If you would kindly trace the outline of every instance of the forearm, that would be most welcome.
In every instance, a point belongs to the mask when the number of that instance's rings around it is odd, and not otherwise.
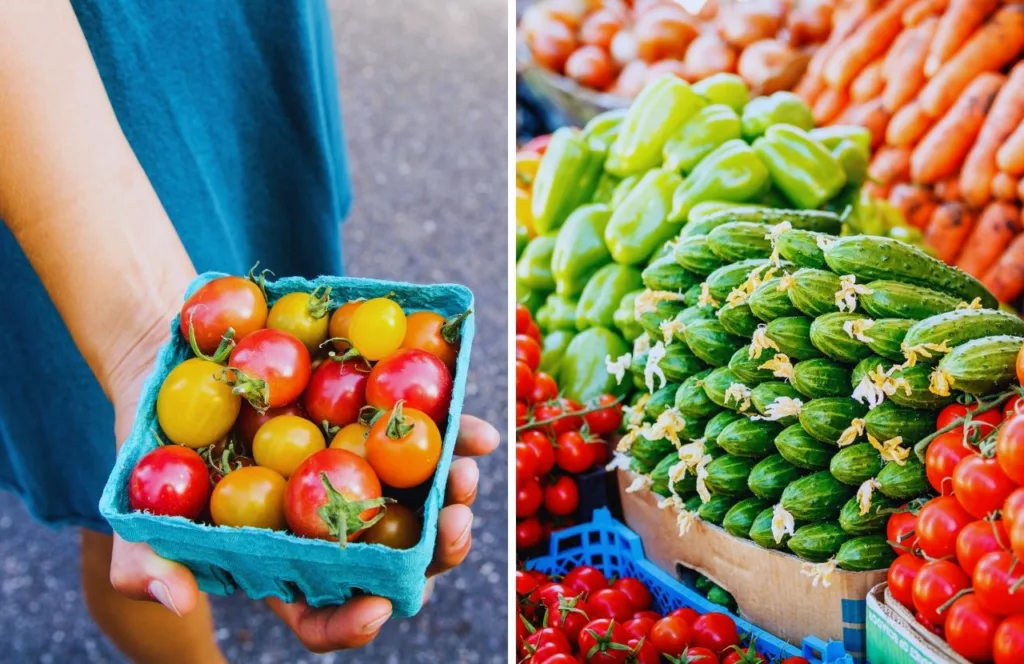
[[[48,291],[78,347],[108,394],[114,389],[122,358],[134,351],[141,338],[166,336],[166,320],[179,305],[186,285],[195,271],[168,217],[120,129],[70,4],[59,0],[33,2],[0,3],[0,216],[8,225]]]

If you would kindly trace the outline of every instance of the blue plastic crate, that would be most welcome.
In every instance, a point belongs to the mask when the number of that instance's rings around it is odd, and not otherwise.
[[[549,555],[528,561],[526,567],[551,575],[563,575],[579,565],[590,565],[600,569],[606,576],[638,578],[650,589],[653,599],[654,609],[663,614],[682,607],[692,608],[700,613],[717,612],[728,613],[735,621],[740,631],[756,638],[758,649],[773,661],[801,655],[816,664],[853,664],[853,659],[846,653],[842,642],[827,642],[809,635],[798,648],[760,629],[703,597],[645,559],[641,538],[623,524],[613,519],[607,509],[595,510],[592,522],[552,533]]]
[[[202,591],[226,596],[239,588],[254,600],[274,596],[289,603],[303,597],[315,607],[342,603],[356,593],[374,594],[392,600],[395,616],[412,616],[420,609],[426,580],[425,571],[433,556],[438,519],[455,444],[464,399],[475,324],[473,313],[461,325],[461,349],[457,362],[447,429],[444,434],[442,457],[424,504],[423,532],[419,543],[410,550],[398,550],[372,544],[351,543],[344,547],[335,542],[300,538],[287,533],[254,528],[213,527],[180,517],[157,516],[129,510],[127,490],[129,475],[141,456],[158,445],[150,431],[157,428],[155,404],[159,388],[171,369],[192,354],[179,331],[179,317],[172,322],[170,340],[160,349],[154,370],[144,384],[133,430],[121,450],[100,500],[100,512],[124,540],[146,542],[161,556],[182,563],[193,572]],[[407,312],[429,310],[450,317],[473,308],[472,291],[460,285],[424,285],[341,277],[320,277],[315,280],[287,277],[266,285],[270,303],[290,292],[312,292],[317,286],[330,286],[335,301],[379,297],[390,294]],[[190,286],[185,298],[202,285],[225,274],[203,273]]]

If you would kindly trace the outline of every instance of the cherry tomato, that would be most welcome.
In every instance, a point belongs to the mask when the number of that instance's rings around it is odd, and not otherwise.
[[[960,504],[955,497],[944,496],[934,498],[924,505],[917,517],[915,529],[918,539],[918,545],[928,558],[942,558],[955,555],[957,536],[965,526],[975,520]]]
[[[539,520],[535,517],[531,517],[518,522],[516,526],[516,545],[518,550],[525,550],[537,546],[542,542],[543,536],[543,529]]]
[[[358,422],[343,426],[334,436],[330,443],[329,447],[333,449],[343,449],[351,452],[364,459],[367,457],[366,444],[370,428],[368,425]]]
[[[611,647],[615,644],[625,644],[627,636],[618,622],[604,618],[594,619],[584,627],[579,636],[578,643],[580,652],[588,655],[587,663],[602,664],[621,664],[626,661],[628,654],[628,649],[623,650]]]
[[[628,656],[627,660],[636,664],[661,664],[661,656],[655,647],[648,641],[644,639],[631,639],[626,642],[632,650]]]
[[[302,417],[306,417],[305,411],[300,402],[277,408],[270,408],[261,413],[246,402],[242,402],[240,411],[236,422],[235,429],[240,439],[244,444],[246,449],[250,450],[254,437],[261,426],[271,419],[283,415],[292,415]]]
[[[535,322],[531,322],[527,329],[526,334],[532,338],[540,344],[542,340],[542,336],[539,327]]]
[[[584,416],[586,424],[594,435],[601,436],[606,436],[618,430],[622,421],[622,407],[614,395],[604,394],[598,398],[598,405],[607,407],[589,413]]]
[[[324,362],[313,372],[303,398],[303,402],[310,419],[319,424],[326,422],[331,427],[344,427],[357,421],[361,410],[367,403],[366,393],[370,370],[365,361],[358,359],[339,361],[332,358]]]
[[[398,304],[388,298],[375,298],[366,301],[352,312],[349,322],[349,330],[348,339],[359,353],[369,361],[378,361],[394,353],[400,346],[406,334],[407,324],[405,313]]]
[[[407,318],[406,333],[400,348],[422,350],[438,358],[446,367],[450,373],[454,376],[460,342],[460,330],[463,317],[456,317],[449,322],[442,316],[434,312],[423,311],[410,314]]]
[[[541,345],[528,335],[522,334],[517,334],[515,340],[515,354],[516,360],[525,362],[533,372],[537,371],[539,367],[542,352]]]
[[[1003,472],[996,458],[985,458],[978,454],[963,459],[954,470],[953,478],[954,494],[966,511],[976,518],[981,519],[1000,509],[1009,495],[1019,486]]]
[[[452,391],[452,377],[446,366],[437,357],[419,349],[405,349],[394,353],[376,364],[370,373],[366,388],[366,399],[368,404],[380,409],[391,409],[399,400],[404,401],[407,407],[424,412],[439,426],[447,420]]]
[[[625,593],[630,600],[635,612],[646,610],[651,606],[652,597],[647,587],[640,580],[629,577],[624,577],[615,581],[612,585],[612,587]]]
[[[1002,521],[979,520],[968,524],[960,531],[956,541],[956,558],[965,573],[972,575],[980,558],[990,552],[1004,550],[1009,542],[1009,538]]]
[[[542,660],[536,660],[536,656],[531,660],[531,664],[533,664],[535,660],[537,664],[577,664],[580,662],[571,655],[563,652],[557,652],[557,653],[546,656]]]
[[[1003,406],[1003,413],[1004,419],[1008,419],[1016,415],[1024,414],[1024,403],[1022,403],[1022,397],[1018,396],[1014,396]]]
[[[894,598],[909,610],[914,611],[913,596],[913,584],[917,574],[926,561],[922,558],[909,553],[903,553],[890,566],[887,573],[888,588]]]
[[[571,653],[571,646],[565,635],[559,630],[552,627],[544,627],[529,635],[525,640],[528,650],[532,650],[536,653],[542,650],[546,650],[552,654],[557,652],[566,653]]]
[[[330,287],[323,291],[318,288],[312,293],[295,292],[284,295],[273,304],[268,315],[266,326],[272,329],[277,329],[290,333],[301,341],[306,347],[310,354],[316,353],[328,337],[329,323],[328,309],[330,302]]]
[[[537,421],[542,421],[554,418],[559,418],[549,426],[557,436],[568,431],[579,430],[583,424],[583,418],[579,416],[572,416],[572,413],[582,409],[580,405],[565,398],[539,405],[535,409],[534,416]]]
[[[566,472],[574,474],[581,474],[593,466],[595,459],[593,450],[597,443],[592,444],[585,440],[579,431],[567,431],[558,436],[555,449],[555,462],[557,466]]]
[[[765,659],[751,647],[744,649],[737,646],[733,646],[721,661],[721,664],[765,664]]]
[[[533,322],[529,309],[521,304],[517,304],[515,311],[515,330],[516,334],[525,334],[529,324]]]
[[[238,469],[227,474],[215,487],[210,498],[210,507],[213,523],[219,526],[265,528],[282,531],[286,525],[283,501],[287,481],[277,472],[269,468],[252,466]]]
[[[691,625],[699,618],[700,614],[694,609],[687,607],[682,607],[672,611],[668,614],[669,616],[678,617],[682,619]]]
[[[924,618],[920,613],[916,613],[914,617],[918,624],[922,626],[925,630],[941,637],[943,636],[943,629],[941,625],[937,625]]]
[[[268,314],[266,300],[259,286],[244,277],[227,276],[212,280],[195,291],[186,301],[182,308],[180,318],[180,330],[185,339],[189,339],[189,327],[191,323],[198,347],[202,353],[209,355],[216,351],[229,328],[233,330],[236,342],[265,326]]]
[[[422,525],[420,520],[412,510],[398,503],[392,503],[387,506],[383,517],[376,523],[365,531],[361,539],[363,543],[373,543],[395,549],[411,549],[419,543],[422,533]]]
[[[780,664],[810,664],[809,660],[803,657],[795,656],[784,659]]]
[[[1024,515],[1024,488],[1020,488],[1011,493],[1004,502],[1002,509],[1002,518],[1008,528],[1012,528],[1012,525],[1020,520],[1019,516]]]
[[[1000,410],[996,409],[989,410],[979,414],[973,414],[973,411],[977,410],[977,404],[973,404],[970,408],[962,404],[954,403],[944,408],[940,413],[936,422],[936,429],[942,429],[957,420],[965,417],[970,410],[972,412],[972,435],[976,435],[977,439],[982,438],[991,433],[1002,420],[1002,414]],[[963,433],[962,424],[950,432],[962,437]]]
[[[544,488],[543,504],[546,510],[554,516],[567,516],[574,513],[579,503],[579,494],[576,482],[571,477],[562,476]]]
[[[288,333],[278,330],[263,329],[250,334],[237,344],[230,356],[229,366],[242,372],[248,380],[235,375],[236,389],[242,388],[248,399],[264,406],[279,407],[295,402],[306,387],[310,379],[311,363],[309,352],[300,340]]]
[[[629,639],[634,639],[638,640],[647,636],[656,621],[648,617],[643,617],[637,618],[635,617],[628,620],[623,623],[623,629]]]
[[[534,403],[540,403],[548,401],[557,397],[558,391],[558,387],[556,382],[549,374],[539,371],[534,374],[534,384],[530,400]]]
[[[213,362],[192,357],[173,368],[161,386],[157,398],[157,417],[160,428],[171,442],[196,449],[213,444],[226,436],[234,424],[241,408],[241,399],[233,393],[231,386],[215,378],[223,371],[223,367]]]
[[[383,505],[381,485],[369,463],[347,450],[326,449],[313,454],[300,465],[288,480],[285,495],[285,516],[289,527],[297,536],[333,540],[343,536],[352,541],[361,536],[365,528],[373,524]],[[326,475],[326,482],[321,476]]]
[[[918,537],[915,531],[917,515],[910,510],[892,513],[887,523],[887,541],[891,543],[894,551],[897,555],[914,551],[918,546]]]
[[[592,593],[605,588],[609,587],[608,580],[601,571],[594,567],[586,565],[582,565],[573,569],[567,573],[563,580],[563,584],[567,587],[579,592],[587,592]]]
[[[914,606],[925,620],[937,626],[944,625],[945,613],[940,611],[940,607],[961,590],[970,586],[971,580],[955,563],[943,559],[926,562],[917,572],[912,591]]]
[[[562,631],[570,642],[574,643],[578,641],[579,635],[583,628],[592,618],[593,609],[585,602],[578,598],[565,598],[550,604],[547,608],[547,625]]]
[[[707,648],[712,651],[720,653],[731,646],[739,644],[739,635],[734,621],[726,613],[712,612],[701,615],[693,624],[693,643],[697,646]]]
[[[996,458],[1003,473],[1019,485],[1024,484],[1024,415],[1013,415],[1005,423],[997,435]]]
[[[191,449],[175,445],[165,445],[146,453],[132,470],[129,481],[129,504],[132,510],[167,516],[181,516],[195,520],[206,506],[210,491],[210,481],[206,464],[197,452]]]
[[[1024,567],[1017,563],[1013,555],[1006,551],[996,551],[983,555],[978,562],[972,576],[975,595],[983,607],[989,611],[1001,615],[1012,615],[1024,613],[1024,592],[1019,591],[1013,592],[1013,588],[1024,576]]]
[[[1004,619],[997,628],[993,640],[993,657],[995,664],[1017,664],[1024,661],[1024,615],[1015,615]]]
[[[517,400],[528,401],[532,396],[535,382],[535,378],[533,372],[525,362],[517,361],[516,366],[515,382],[516,396]]]
[[[609,8],[602,8],[588,15],[580,27],[580,38],[583,43],[600,47],[606,50],[610,49],[611,43],[615,35],[623,26],[623,20],[619,13]]]
[[[963,437],[961,433],[947,432],[936,437],[928,446],[925,459],[926,470],[928,481],[935,490],[942,495],[952,495],[953,489],[952,477],[957,464],[966,457],[976,454],[976,450],[963,444]]]
[[[549,582],[540,586],[537,591],[537,598],[539,602],[545,606],[558,604],[565,598],[575,598],[582,594],[572,589],[561,583],[553,582]]]
[[[411,488],[421,484],[433,476],[441,456],[442,444],[440,432],[432,419],[421,411],[411,408],[406,408],[400,400],[392,410],[378,419],[371,427],[366,443],[367,459],[374,471],[383,483],[394,488]]]
[[[533,516],[540,508],[543,502],[544,496],[544,492],[537,480],[533,479],[525,483],[517,490],[515,514],[517,518],[525,518]]]
[[[516,427],[518,427],[526,425],[529,417],[529,409],[523,401],[516,400]]]
[[[678,658],[691,643],[693,639],[693,626],[682,617],[670,615],[656,622],[649,633],[651,642],[661,654]]]
[[[258,465],[274,470],[285,478],[290,477],[299,465],[312,455],[326,448],[325,437],[318,427],[307,419],[291,415],[283,415],[269,421],[258,430],[253,442],[253,457]]]
[[[699,647],[690,648],[685,651],[686,657],[683,661],[689,664],[719,664],[719,659],[715,652],[706,648]]]
[[[536,467],[537,475],[541,476],[545,475],[551,471],[555,464],[556,459],[555,452],[547,435],[540,431],[533,430],[524,432],[521,436],[522,442],[530,446],[533,450],[537,460]]]
[[[584,45],[577,49],[570,55],[565,64],[565,74],[582,85],[597,90],[605,90],[614,82],[617,73],[615,64],[608,51],[599,47],[590,45]]]
[[[589,595],[588,602],[595,617],[612,619],[620,623],[630,619],[634,610],[628,596],[621,591],[609,587],[594,591]]]
[[[637,40],[638,56],[646,62],[653,63],[667,59],[683,59],[690,43],[699,34],[693,19],[687,16],[684,9],[666,6],[658,6],[638,17],[634,30]]]
[[[336,350],[343,353],[351,348],[351,344],[348,340],[352,315],[363,303],[362,299],[345,303],[333,312],[329,320],[329,335]]]
[[[969,661],[976,662],[984,662],[991,661],[995,634],[1001,618],[982,607],[977,597],[970,595],[965,595],[954,602],[947,612],[944,628],[945,639],[953,650]]]
[[[525,443],[520,442],[516,444],[515,455],[516,453],[516,469],[515,473],[517,488],[521,488],[525,483],[537,477],[537,457],[532,447]]]
[[[527,43],[534,59],[542,66],[550,70],[561,73],[568,58],[575,48],[576,41],[572,30],[562,22],[555,20],[549,20],[539,25],[533,30],[528,30],[526,34]]]

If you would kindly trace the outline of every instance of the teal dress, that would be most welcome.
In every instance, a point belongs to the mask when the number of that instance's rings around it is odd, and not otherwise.
[[[340,226],[351,201],[329,14],[323,0],[220,0],[216,2],[74,0],[73,4],[121,126],[198,270],[245,274],[257,260],[280,275],[341,274]],[[77,525],[108,532],[96,506],[114,457],[113,410],[77,349],[39,281],[8,229],[0,227],[0,487],[18,494],[36,519],[50,525]]]

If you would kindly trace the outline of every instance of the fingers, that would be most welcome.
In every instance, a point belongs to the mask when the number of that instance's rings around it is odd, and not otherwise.
[[[183,616],[195,608],[199,595],[198,587],[192,573],[182,565],[159,557],[147,544],[128,542],[115,535],[111,554],[110,583],[119,593],[133,599],[157,601],[178,616]]]
[[[463,415],[460,420],[460,428],[455,450],[455,454],[461,456],[480,456],[488,454],[494,451],[500,443],[500,434],[493,426],[478,418],[468,415]]]
[[[471,530],[473,519],[472,511],[467,505],[456,504],[443,508],[439,514],[437,542],[432,562],[427,571],[428,577],[440,574],[462,563],[468,554],[471,546],[472,539]]]
[[[479,476],[479,469],[474,459],[470,458],[462,458],[456,460],[451,464],[447,486],[445,504],[449,505],[453,504],[472,505],[477,495]]]
[[[392,605],[387,599],[371,596],[359,596],[351,599],[341,606],[313,609],[304,600],[289,604],[274,598],[267,599],[268,605],[295,634],[305,647],[313,652],[322,653],[338,650],[362,647],[372,640],[392,614]]]

